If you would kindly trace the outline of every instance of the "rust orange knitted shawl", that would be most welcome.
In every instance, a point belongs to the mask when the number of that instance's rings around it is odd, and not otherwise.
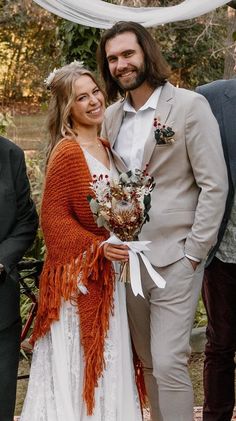
[[[94,220],[86,197],[92,193],[88,185],[92,180],[83,152],[77,142],[73,140],[64,139],[57,146],[49,162],[47,170],[41,213],[41,223],[44,235],[47,252],[40,281],[39,298],[39,307],[34,327],[32,339],[33,343],[48,332],[52,322],[59,319],[60,308],[62,299],[69,300],[77,305],[80,321],[81,344],[84,350],[85,363],[83,397],[86,403],[88,415],[92,414],[94,406],[94,390],[104,369],[104,342],[109,326],[109,318],[113,307],[114,273],[112,265],[103,255],[99,246],[102,241],[107,238],[108,232],[102,228],[98,228]],[[85,295],[78,292],[78,275],[80,280],[89,290],[89,294]]]

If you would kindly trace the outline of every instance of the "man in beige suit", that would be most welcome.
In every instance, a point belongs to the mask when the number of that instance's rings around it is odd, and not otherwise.
[[[134,296],[129,286],[127,288],[127,299],[129,319],[132,337],[137,353],[143,364],[146,386],[151,408],[152,421],[192,421],[193,399],[192,387],[187,368],[187,363],[190,351],[189,340],[192,325],[202,281],[204,261],[217,239],[217,234],[224,210],[228,188],[227,173],[224,160],[218,125],[204,97],[191,91],[176,88],[167,81],[169,69],[154,40],[141,25],[131,22],[118,22],[102,36],[98,54],[98,60],[109,99],[115,100],[119,92],[123,98],[107,108],[102,135],[110,140],[117,168],[121,171],[136,168],[144,169],[148,164],[148,173],[155,178],[156,186],[152,194],[152,207],[150,213],[150,222],[145,225],[140,236],[140,240],[151,240],[150,251],[146,254],[153,266],[166,281],[166,289],[159,289],[150,278],[145,268],[141,264],[142,284],[145,298]],[[106,257],[114,258],[114,246],[107,245]],[[122,257],[126,251],[121,249]]]

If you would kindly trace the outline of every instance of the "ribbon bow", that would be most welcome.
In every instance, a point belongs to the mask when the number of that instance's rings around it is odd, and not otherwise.
[[[165,288],[166,282],[162,277],[152,266],[148,259],[143,253],[143,251],[147,251],[150,249],[146,246],[152,241],[125,241],[123,242],[114,235],[112,235],[108,240],[104,241],[101,245],[105,243],[115,244],[116,245],[120,245],[124,244],[128,246],[129,250],[128,251],[129,255],[130,275],[131,288],[135,296],[140,295],[145,299],[144,295],[141,282],[140,265],[138,254],[140,256],[151,278],[156,285],[156,286],[160,288]]]

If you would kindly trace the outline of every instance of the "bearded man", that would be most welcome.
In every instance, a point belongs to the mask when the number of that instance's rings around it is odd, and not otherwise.
[[[150,402],[152,421],[191,421],[193,414],[193,393],[187,367],[190,352],[189,339],[202,282],[205,259],[216,241],[218,229],[223,215],[228,188],[227,173],[223,154],[218,125],[207,101],[202,95],[183,89],[177,89],[167,81],[170,74],[169,67],[160,52],[158,45],[146,29],[134,22],[118,22],[103,34],[98,51],[98,61],[101,73],[104,80],[109,101],[118,100],[107,109],[103,126],[102,135],[110,141],[117,168],[121,171],[138,168],[142,170],[148,165],[147,171],[155,179],[156,187],[152,193],[152,207],[150,213],[150,222],[143,227],[139,240],[151,240],[150,251],[145,253],[155,269],[166,281],[166,288],[160,289],[155,285],[141,262],[142,286],[145,298],[134,296],[129,284],[127,287],[127,299],[129,320],[132,338],[137,353],[143,365],[147,393]],[[106,253],[109,257],[109,245]]]

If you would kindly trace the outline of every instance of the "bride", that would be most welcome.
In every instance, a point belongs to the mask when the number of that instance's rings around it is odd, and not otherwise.
[[[48,124],[50,135],[45,184],[42,202],[41,221],[47,251],[40,283],[39,309],[37,314],[32,338],[34,350],[27,394],[20,421],[138,421],[142,419],[133,365],[126,311],[124,284],[115,281],[114,262],[128,261],[128,252],[124,246],[116,246],[106,243],[101,248],[101,244],[109,234],[102,228],[98,228],[94,221],[87,198],[91,194],[90,185],[93,176],[102,174],[112,178],[116,173],[107,142],[96,136],[103,119],[104,111],[104,96],[93,75],[78,62],[74,62],[53,72],[46,81],[51,92]]]

